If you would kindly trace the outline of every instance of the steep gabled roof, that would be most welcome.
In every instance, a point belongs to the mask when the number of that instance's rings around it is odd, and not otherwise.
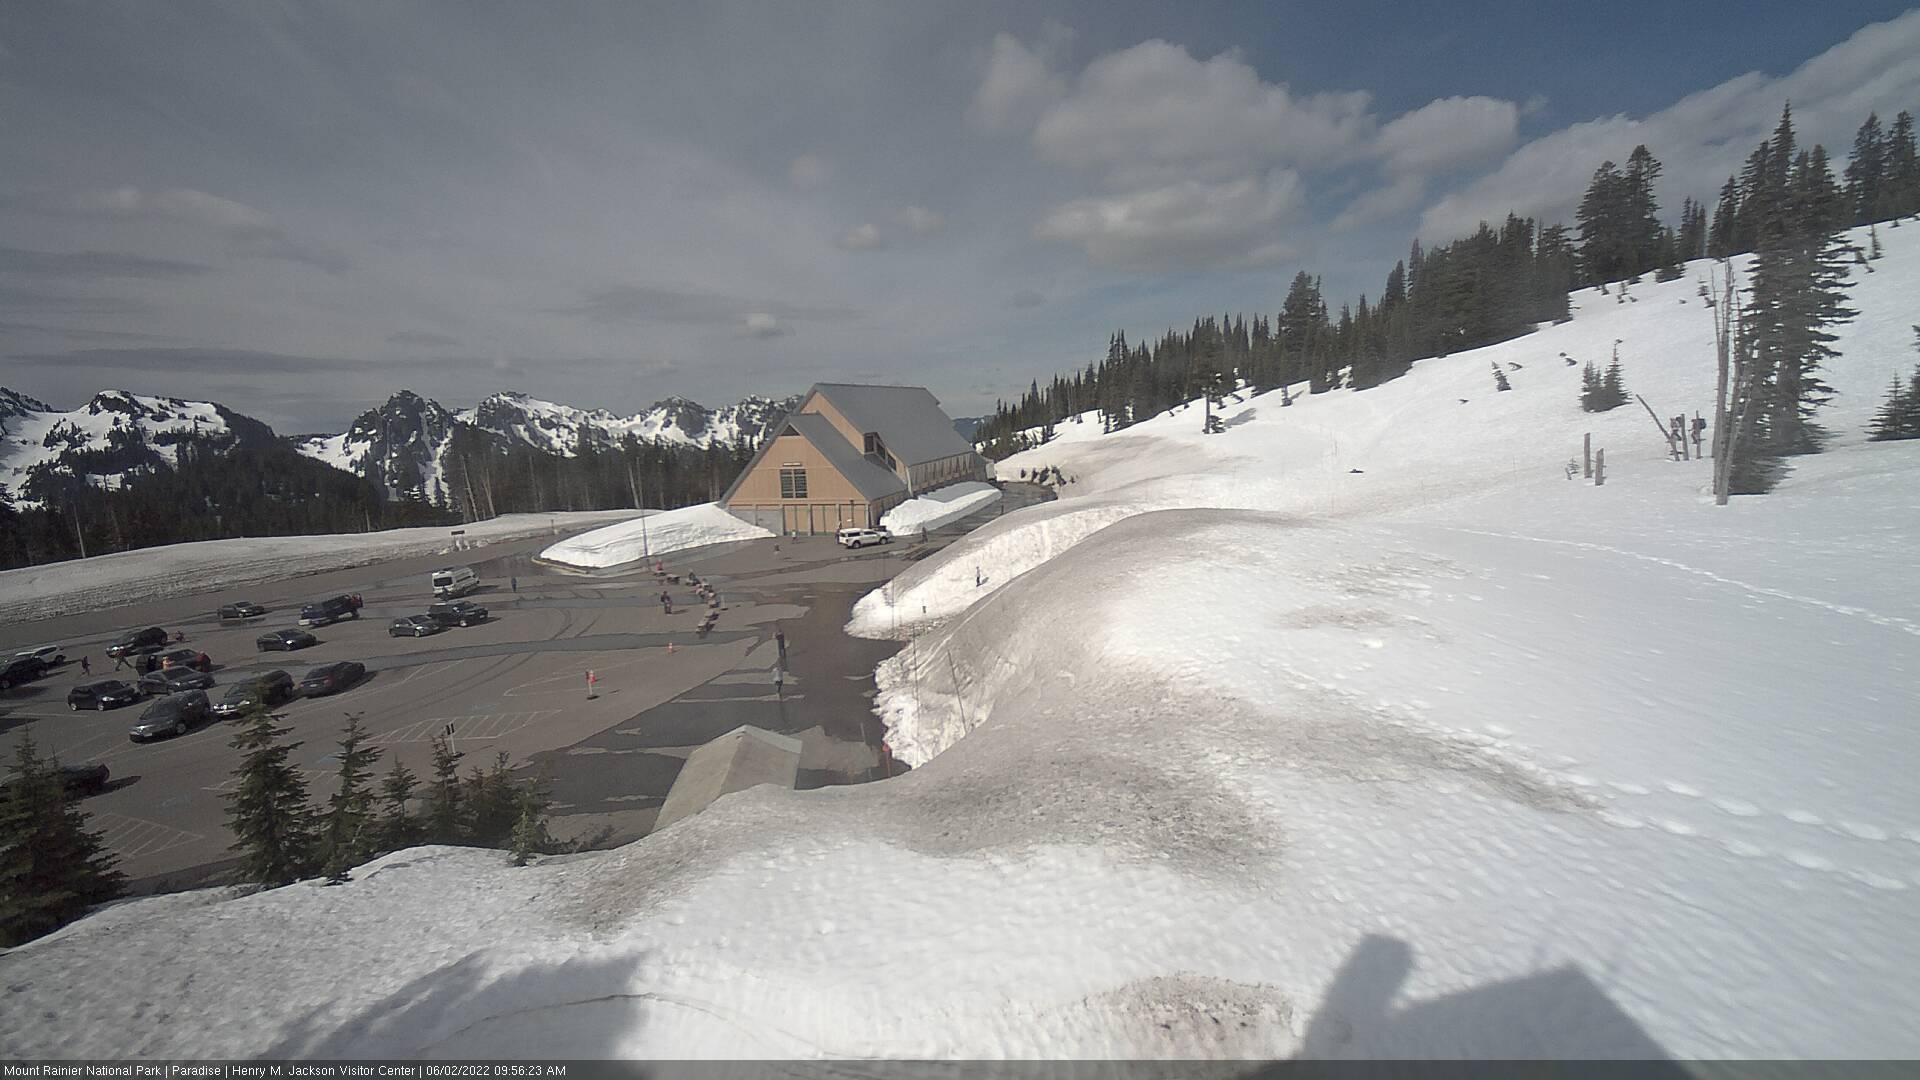
[[[865,499],[872,501],[906,490],[906,485],[897,475],[863,456],[825,416],[795,412],[790,414],[771,431],[751,460],[719,500],[722,505],[729,503],[742,483],[777,447],[778,439],[789,431],[805,439],[819,451],[833,468],[848,480]]]
[[[822,394],[860,432],[876,432],[893,455],[910,466],[971,452],[973,447],[954,430],[953,423],[930,392],[920,387],[819,383],[810,392]],[[855,452],[865,449],[856,445]]]

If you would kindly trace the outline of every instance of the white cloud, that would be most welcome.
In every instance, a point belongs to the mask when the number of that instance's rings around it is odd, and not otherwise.
[[[1051,22],[1037,48],[1030,49],[1010,34],[1002,32],[993,41],[985,77],[975,93],[966,117],[975,127],[994,132],[1029,130],[1047,108],[1066,95],[1066,80],[1051,69],[1050,57],[1061,49],[1072,32]]]
[[[1277,226],[1303,202],[1298,175],[1289,170],[1276,170],[1265,176],[1218,183],[1190,181],[1111,197],[1075,199],[1050,210],[1034,228],[1036,237],[1080,245],[1094,264],[1140,273],[1199,267],[1260,265],[1286,258],[1291,250],[1274,236]]]
[[[768,339],[785,335],[790,331],[779,323],[773,314],[756,312],[746,314],[744,318],[744,328],[747,336],[758,339]]]
[[[820,156],[809,153],[797,156],[791,163],[789,169],[789,181],[794,188],[804,191],[814,190],[831,178],[833,171],[832,164]]]
[[[134,185],[83,191],[69,198],[56,199],[55,211],[134,220],[174,222],[212,231],[225,237],[228,254],[233,257],[270,259],[303,264],[336,274],[350,268],[346,257],[324,244],[298,240],[288,235],[270,214],[239,201],[192,189],[179,188],[147,193]]]
[[[1354,157],[1372,129],[1368,94],[1359,91],[1294,97],[1286,86],[1265,83],[1254,69],[1231,52],[1200,61],[1180,46],[1156,39],[1095,59],[1081,74],[1071,95],[1044,111],[1032,136],[1037,151],[1048,160],[1083,166],[1173,165],[1205,179],[1245,173],[1275,161],[1315,168],[1332,167]]]
[[[1385,186],[1368,192],[1353,200],[1330,224],[1329,231],[1340,232],[1385,219],[1412,209],[1424,199],[1427,189],[1426,179],[1418,174],[1401,176]]]
[[[1416,110],[1404,114],[1382,127],[1374,146],[1390,172],[1430,174],[1480,164],[1508,151],[1514,142],[1520,109],[1513,102],[1477,96],[1437,99]]]
[[[884,246],[884,239],[877,225],[870,223],[864,223],[848,229],[837,238],[836,242],[839,247],[848,250],[875,250]]]
[[[1027,288],[1016,292],[1009,298],[1008,306],[1018,309],[1024,309],[1036,307],[1044,303],[1046,299],[1041,293]]]
[[[947,222],[943,215],[922,207],[910,205],[900,209],[893,216],[896,221],[917,235],[926,235],[939,231],[944,228]]]
[[[1568,221],[1594,172],[1605,159],[1622,163],[1636,144],[1645,144],[1665,168],[1659,194],[1665,214],[1671,215],[1685,196],[1710,202],[1728,175],[1737,173],[1748,152],[1772,132],[1784,104],[1791,101],[1798,140],[1804,145],[1823,143],[1841,169],[1855,130],[1871,110],[1890,111],[1920,99],[1920,10],[1863,29],[1783,77],[1750,72],[1691,95],[1641,120],[1619,115],[1578,123],[1520,146],[1499,168],[1429,207],[1422,219],[1421,235],[1442,240],[1471,231],[1481,220],[1497,221],[1510,211],[1537,216],[1544,222]]]

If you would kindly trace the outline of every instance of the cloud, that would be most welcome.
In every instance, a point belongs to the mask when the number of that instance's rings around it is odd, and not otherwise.
[[[884,247],[884,240],[878,227],[871,223],[864,223],[845,230],[836,240],[837,246],[847,250],[874,250]]]
[[[1803,146],[1822,142],[1841,161],[1859,124],[1874,108],[1920,99],[1920,10],[1863,29],[1782,77],[1750,72],[1690,95],[1640,120],[1619,114],[1578,123],[1524,144],[1489,174],[1442,199],[1423,214],[1420,234],[1436,240],[1469,233],[1481,220],[1497,221],[1510,211],[1537,216],[1544,222],[1568,221],[1597,167],[1605,160],[1623,162],[1635,145],[1644,143],[1665,168],[1658,196],[1669,214],[1685,195],[1710,202],[1727,176],[1737,173],[1746,155],[1771,132],[1785,103],[1791,101],[1797,135]]]
[[[1008,306],[1017,309],[1026,309],[1036,307],[1045,303],[1046,298],[1037,291],[1029,290],[1021,290],[1014,293],[1008,300]]]
[[[331,273],[341,273],[352,265],[344,255],[323,244],[295,239],[275,223],[272,215],[244,203],[193,189],[178,188],[149,193],[133,185],[83,191],[72,195],[38,199],[41,210],[85,216],[181,223],[223,235],[230,257],[285,261],[309,266]]]
[[[1383,156],[1386,170],[1396,173],[1437,173],[1480,164],[1508,151],[1514,142],[1520,109],[1513,102],[1477,96],[1441,98],[1395,119],[1381,128],[1375,143],[1375,151]]]
[[[197,375],[242,375],[265,372],[284,374],[363,371],[370,367],[364,362],[343,359],[292,355],[254,350],[184,347],[160,348],[96,348],[53,353],[12,354],[8,359],[25,367],[74,367],[95,370],[133,371],[177,381],[177,377]]]
[[[1276,170],[1266,176],[1219,183],[1192,181],[1116,196],[1073,200],[1049,211],[1033,231],[1038,238],[1074,243],[1082,247],[1094,264],[1140,273],[1214,266],[1264,265],[1289,256],[1291,250],[1273,235],[1278,224],[1304,201],[1298,176],[1290,170]]]
[[[455,347],[461,344],[457,339],[437,333],[411,330],[403,330],[388,335],[386,340],[392,344],[407,346],[438,347]]]
[[[1414,208],[1424,199],[1427,189],[1425,177],[1418,175],[1402,176],[1385,186],[1368,192],[1353,200],[1330,224],[1329,231],[1340,232],[1394,216]]]
[[[757,339],[770,339],[791,333],[788,329],[780,325],[773,314],[761,312],[753,312],[745,315],[745,336]]]
[[[991,132],[1029,131],[1045,110],[1066,95],[1066,79],[1051,69],[1050,56],[1064,47],[1072,32],[1051,22],[1037,48],[1030,49],[1009,33],[999,33],[992,43],[986,74],[975,93],[967,113],[967,120],[976,127]]]
[[[795,189],[805,191],[815,190],[831,178],[833,171],[832,165],[822,157],[807,152],[794,158],[789,167],[789,181]]]
[[[578,305],[550,310],[555,313],[582,316],[596,322],[625,324],[654,322],[679,325],[719,327],[736,327],[750,314],[756,313],[783,320],[809,322],[836,322],[854,319],[856,312],[847,307],[808,305],[697,290],[650,286],[620,286],[589,293]]]
[[[209,272],[212,268],[201,264],[113,252],[86,251],[71,253],[46,252],[0,246],[0,273],[25,277],[88,282],[111,279],[173,279],[197,276]]]
[[[919,206],[910,205],[902,208],[892,215],[894,220],[916,235],[926,235],[943,230],[947,222],[943,215]]]
[[[1264,82],[1255,70],[1230,51],[1201,62],[1181,47],[1158,39],[1095,59],[1081,74],[1071,95],[1047,108],[1034,127],[1034,148],[1047,160],[1082,166],[1174,165],[1202,178],[1244,173],[1263,163],[1283,162],[1303,167],[1328,168],[1353,159],[1372,130],[1367,92],[1326,93],[1295,97],[1286,86]]]

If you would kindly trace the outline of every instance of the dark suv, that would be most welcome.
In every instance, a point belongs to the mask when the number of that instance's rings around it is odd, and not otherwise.
[[[135,686],[119,680],[103,680],[77,686],[70,691],[67,699],[70,709],[77,710],[84,708],[102,710],[141,701],[143,695]]]
[[[295,683],[290,674],[283,670],[275,670],[232,686],[221,700],[212,704],[211,710],[216,716],[226,717],[238,715],[256,707],[270,708],[291,699],[295,694]]]
[[[298,622],[302,626],[325,626],[343,619],[356,619],[363,602],[358,594],[344,594],[306,605],[301,608]]]
[[[5,690],[42,677],[49,669],[49,665],[40,657],[32,655],[20,655],[12,658],[0,667],[0,690]]]
[[[107,647],[107,656],[115,658],[157,651],[167,643],[168,635],[165,630],[157,627],[150,627],[145,629],[128,633]]]
[[[336,693],[349,688],[359,681],[366,673],[364,665],[358,662],[343,661],[311,669],[300,681],[299,690],[303,696],[321,696]]]
[[[427,616],[443,626],[459,626],[464,627],[488,621],[489,615],[488,609],[471,601],[463,600],[433,603],[427,610]]]

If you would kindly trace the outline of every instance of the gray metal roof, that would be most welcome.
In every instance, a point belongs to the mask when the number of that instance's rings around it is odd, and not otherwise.
[[[833,467],[852,484],[867,500],[872,501],[906,490],[906,485],[899,476],[863,456],[825,416],[809,413],[795,413],[789,415],[778,431],[783,431],[790,427],[819,449]]]
[[[877,432],[889,451],[910,466],[971,452],[974,448],[960,436],[932,394],[922,387],[818,383],[811,389],[826,398],[859,432]],[[858,454],[864,447],[853,447]]]

